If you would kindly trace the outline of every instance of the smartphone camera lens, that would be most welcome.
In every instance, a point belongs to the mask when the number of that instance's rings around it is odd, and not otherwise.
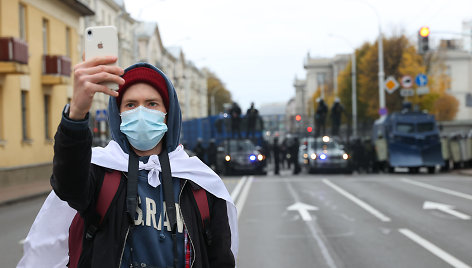
[[[89,36],[92,35],[92,31],[90,30],[89,29],[87,33]]]

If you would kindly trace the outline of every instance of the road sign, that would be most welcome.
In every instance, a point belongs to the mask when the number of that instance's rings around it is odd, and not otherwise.
[[[389,76],[385,81],[384,86],[388,93],[392,94],[395,90],[399,88],[400,85],[399,84],[395,79],[393,76]]]
[[[422,86],[424,87],[418,87],[416,91],[417,93],[417,95],[421,95],[428,94],[429,92],[429,88],[427,87]]]
[[[402,77],[401,82],[402,87],[406,89],[411,88],[413,85],[413,80],[411,76],[407,75],[406,75]]]
[[[380,109],[379,110],[379,114],[380,116],[387,115],[388,111],[387,108],[382,108]]]
[[[428,79],[426,75],[422,74],[418,74],[415,79],[416,84],[420,87],[426,86],[428,82]]]
[[[412,89],[408,89],[404,88],[400,90],[400,95],[404,97],[409,97],[414,96],[414,90]]]
[[[99,122],[102,121],[106,121],[107,119],[107,112],[104,108],[104,110],[96,110],[95,120]]]

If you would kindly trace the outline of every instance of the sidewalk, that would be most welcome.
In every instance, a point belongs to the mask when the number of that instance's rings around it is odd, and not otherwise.
[[[472,176],[472,169],[461,169],[454,171],[458,173],[460,173],[458,174]]]
[[[33,198],[38,197],[43,195],[46,196],[52,189],[50,185],[49,180],[40,181],[23,184],[8,186],[0,188],[0,206],[17,202],[24,200]]]

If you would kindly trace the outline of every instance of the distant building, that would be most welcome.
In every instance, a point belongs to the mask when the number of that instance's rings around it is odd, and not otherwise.
[[[286,117],[285,120],[286,129],[288,133],[293,133],[297,132],[301,130],[300,123],[295,120],[295,116],[297,115],[296,110],[296,105],[295,98],[291,98],[287,103],[286,105],[285,112]]]
[[[338,95],[337,77],[346,67],[350,60],[350,54],[343,54],[337,55],[331,58],[313,58],[308,54],[306,59],[304,61],[304,67],[306,71],[306,77],[302,79],[295,78],[293,85],[295,89],[295,96],[293,105],[294,113],[301,115],[301,121],[296,126],[294,125],[289,127],[293,132],[296,127],[296,131],[305,131],[309,126],[314,127],[314,102],[313,97],[318,90],[320,91],[320,97],[324,99],[328,97],[334,97]],[[288,124],[292,124],[294,120],[288,122]]]
[[[270,139],[275,136],[284,136],[287,130],[286,127],[285,115],[286,103],[267,103],[262,105],[258,108],[259,114],[262,118],[264,122],[264,127],[263,131],[267,139]]]
[[[443,66],[447,75],[451,79],[446,92],[455,97],[459,102],[459,109],[454,120],[470,120],[472,117],[472,107],[467,106],[467,97],[472,95],[472,54],[466,51],[462,48],[460,40],[441,40],[438,49],[432,52],[437,60],[439,65]]]

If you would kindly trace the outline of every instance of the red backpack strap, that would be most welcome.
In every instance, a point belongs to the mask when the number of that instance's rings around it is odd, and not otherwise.
[[[109,207],[119,187],[121,176],[121,172],[117,171],[110,172],[106,172],[104,178],[97,201],[95,211],[97,213],[87,213],[85,216],[93,214],[97,214],[100,216],[87,229],[86,235],[87,239],[93,238]],[[85,225],[84,218],[77,212],[69,228],[69,239],[68,243],[69,247],[69,268],[76,268],[78,264],[82,252],[84,231]],[[94,221],[95,220],[90,218],[85,220],[86,221]]]
[[[199,187],[192,187],[192,191],[198,207],[200,214],[202,222],[204,237],[207,244],[207,245],[211,245],[212,241],[212,236],[210,230],[210,218],[209,205],[207,195],[205,189],[202,188],[198,186]]]
[[[121,172],[115,170],[111,172],[106,172],[104,179],[98,198],[96,206],[96,211],[100,216],[100,220],[99,224],[102,222],[105,215],[118,189],[120,182],[121,176]]]
[[[192,188],[192,191],[198,207],[202,221],[203,228],[207,227],[204,225],[208,225],[210,218],[209,208],[208,203],[206,192],[204,189],[199,187],[199,189]]]

